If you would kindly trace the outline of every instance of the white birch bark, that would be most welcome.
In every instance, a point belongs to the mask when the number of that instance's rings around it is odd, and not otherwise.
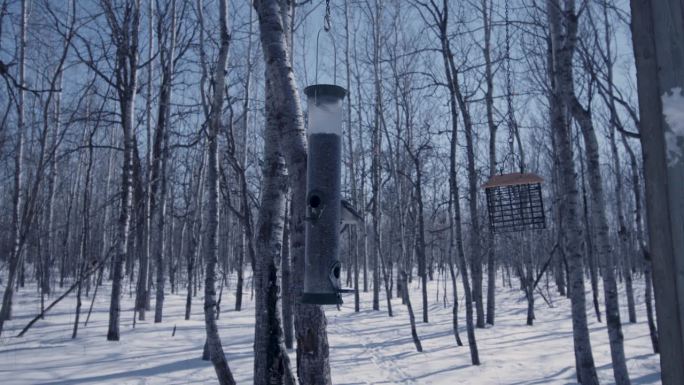
[[[574,19],[574,0],[565,1],[563,8],[559,0],[548,0],[547,5],[552,49],[551,56],[552,60],[551,75],[552,90],[551,119],[557,150],[562,211],[561,216],[561,225],[565,233],[562,249],[568,261],[570,293],[573,325],[573,337],[578,380],[584,385],[598,385],[598,380],[591,345],[587,323],[583,258],[582,251],[575,246],[582,243],[582,229],[579,219],[579,197],[576,174],[574,164],[571,132],[568,122],[571,107],[570,103],[574,96],[573,90],[572,59],[576,35],[576,30],[562,30],[565,24],[575,28],[577,23],[568,23],[561,20],[562,13]]]
[[[24,178],[24,162],[23,158],[24,148],[24,105],[25,91],[23,87],[25,83],[25,59],[27,22],[28,17],[27,0],[22,0],[21,5],[21,15],[19,49],[19,85],[22,87],[18,90],[17,105],[17,142],[15,150],[15,164],[12,221],[13,239],[13,244],[11,253],[9,257],[9,268],[6,286],[3,297],[2,307],[0,309],[0,335],[2,334],[4,322],[11,319],[12,303],[17,272],[21,256],[21,245],[22,211],[24,203],[24,198],[22,194]]]
[[[306,198],[306,143],[302,111],[293,70],[290,64],[291,51],[285,31],[290,31],[291,20],[290,1],[284,0],[260,0],[253,2],[259,18],[260,37],[266,65],[266,76],[277,113],[274,122],[280,128],[280,143],[286,163],[291,184],[292,202],[291,254],[293,262],[293,296],[300,298],[303,287],[304,251],[304,218]],[[326,329],[326,318],[320,306],[295,303],[295,331],[297,343],[297,374],[300,384],[313,385],[331,385],[329,361],[329,348]]]
[[[204,312],[207,351],[221,385],[234,385],[235,381],[229,368],[224,354],[216,320],[216,290],[215,286],[216,266],[218,261],[219,231],[219,162],[218,135],[221,122],[222,108],[224,101],[226,66],[231,37],[228,31],[227,0],[218,0],[219,25],[219,49],[215,67],[212,77],[212,86],[207,126],[207,148],[208,158],[206,180],[207,199],[206,212],[206,245],[204,257],[205,261]],[[202,29],[204,31],[202,1],[198,0],[198,10]]]

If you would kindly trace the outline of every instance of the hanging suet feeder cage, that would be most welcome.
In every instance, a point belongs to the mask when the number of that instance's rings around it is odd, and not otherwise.
[[[342,142],[342,102],[348,91],[338,85],[318,84],[307,87],[304,91],[307,97],[308,111],[308,123],[307,200],[305,235],[305,265],[304,288],[302,298],[303,303],[322,305],[328,304],[339,305],[342,301],[340,293],[344,292],[340,285],[339,237],[341,221],[341,164]]]
[[[505,13],[505,54],[505,66],[507,99],[507,116],[509,133],[508,140],[509,153],[500,165],[505,165],[510,157],[515,164],[516,155],[514,147],[516,135],[519,149],[518,159],[519,173],[503,173],[503,166],[501,169],[502,173],[491,177],[488,182],[482,186],[486,193],[490,228],[493,233],[503,233],[542,229],[546,227],[541,185],[544,179],[534,173],[524,173],[524,157],[513,106],[513,84],[511,76],[511,67],[509,19],[509,11],[508,2],[506,2]]]
[[[541,185],[544,179],[534,173],[511,173],[492,176],[489,181],[482,186],[486,193],[490,229],[495,233],[501,233],[541,229],[546,227]]]

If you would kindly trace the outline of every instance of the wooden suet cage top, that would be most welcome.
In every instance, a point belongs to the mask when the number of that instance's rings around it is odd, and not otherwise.
[[[512,173],[510,174],[506,174],[496,175],[490,178],[486,183],[482,185],[482,188],[487,188],[509,186],[528,184],[532,184],[541,183],[545,180],[536,174],[532,173]]]

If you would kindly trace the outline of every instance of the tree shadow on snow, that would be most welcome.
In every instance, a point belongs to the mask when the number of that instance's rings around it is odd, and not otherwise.
[[[168,363],[152,367],[134,370],[128,370],[104,375],[87,377],[66,379],[50,382],[44,384],[57,385],[65,385],[89,383],[99,383],[107,381],[112,381],[128,379],[152,377],[162,375],[167,375],[172,372],[196,369],[202,369],[212,364],[208,361],[204,361],[199,358],[192,358]]]

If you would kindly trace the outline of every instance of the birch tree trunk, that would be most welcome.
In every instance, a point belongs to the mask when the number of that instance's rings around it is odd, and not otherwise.
[[[15,153],[15,181],[12,206],[12,231],[13,243],[8,260],[9,264],[8,284],[0,311],[0,335],[5,321],[11,318],[12,300],[14,288],[10,282],[16,279],[16,275],[20,272],[19,285],[23,288],[25,268],[22,257],[22,251],[30,233],[34,218],[38,216],[38,198],[44,171],[49,166],[51,175],[56,162],[55,153],[58,145],[59,123],[55,122],[52,141],[50,139],[50,114],[53,101],[56,100],[55,110],[56,120],[59,120],[60,101],[62,73],[75,31],[75,23],[73,3],[69,3],[61,55],[48,79],[48,89],[40,93],[47,93],[47,97],[42,107],[42,130],[38,130],[38,158],[31,161],[36,163],[32,183],[25,183],[29,180],[24,174],[25,162],[24,158],[25,120],[24,114],[25,104],[24,99],[26,88],[25,70],[26,54],[26,31],[28,20],[28,6],[22,0],[19,49],[19,83],[14,82],[18,92],[15,102],[17,108],[18,138]],[[45,263],[43,267],[38,266],[41,276],[41,305],[43,305],[43,296],[45,287],[49,291],[50,266],[51,256],[40,258],[41,251],[39,246],[38,265]],[[54,198],[54,183],[49,198]],[[8,102],[6,118],[11,106]]]
[[[366,178],[360,177],[358,193],[358,207],[361,211],[361,214],[364,219],[364,230],[360,232],[360,240],[356,243],[362,258],[363,282],[363,292],[368,292],[368,237],[369,233],[366,229],[365,223],[366,201]],[[355,43],[354,48],[354,73],[356,89],[357,105],[362,105],[362,83],[359,65],[359,55],[357,53]],[[358,150],[363,154],[365,150],[363,133],[364,129],[362,117],[362,109],[357,107],[357,117],[356,128]],[[365,175],[366,169],[366,156],[360,156],[358,168],[359,175]],[[355,297],[359,296],[357,293]]]
[[[615,260],[616,264],[621,262],[625,285],[625,294],[627,298],[629,323],[637,323],[633,285],[631,256],[628,249],[629,243],[629,236],[627,227],[625,221],[623,202],[623,187],[620,159],[615,136],[615,129],[613,126],[610,131],[610,144],[614,170],[616,179],[614,188],[615,198],[615,204],[618,220],[618,234],[619,243],[616,251],[623,261]]]
[[[422,352],[423,350],[421,342],[417,332],[415,318],[413,310],[410,299],[408,280],[407,275],[405,271],[401,270],[400,276],[402,281],[401,285],[402,289],[402,295],[408,311],[411,330],[412,339],[416,348],[417,352]]]
[[[351,183],[352,206],[358,210],[361,209],[360,195],[357,189],[356,159],[352,137],[352,104],[350,98],[347,103],[347,122],[346,122],[349,159],[349,172]],[[355,312],[360,312],[359,279],[359,230],[360,226],[355,226],[351,229],[350,242],[349,246],[353,255],[353,279]],[[350,15],[349,2],[344,1],[345,28],[345,49],[346,89],[351,91],[351,81],[352,77],[351,73],[350,26],[349,21]]]
[[[485,96],[487,123],[489,130],[489,177],[496,175],[497,156],[496,158],[496,141],[497,125],[494,120],[494,88],[493,83],[494,77],[492,68],[491,49],[492,19],[492,6],[493,4],[491,0],[481,0],[481,8],[483,23],[484,41],[483,54],[485,61],[485,73],[486,91]],[[495,300],[496,278],[495,249],[495,244],[494,233],[488,228],[486,241],[487,249],[487,296],[486,319],[487,324],[494,325],[495,319]]]
[[[452,187],[452,193],[454,202],[454,211],[455,233],[457,253],[459,261],[459,267],[461,274],[461,278],[463,286],[466,305],[466,323],[467,333],[472,365],[480,365],[479,354],[475,337],[475,329],[473,313],[473,301],[471,289],[469,281],[466,261],[463,246],[462,233],[460,201],[458,185]]]
[[[92,192],[91,191],[91,185],[93,162],[93,138],[99,125],[99,119],[88,136],[87,149],[88,147],[87,159],[83,192],[82,221],[81,241],[80,243],[78,271],[77,280],[78,280],[77,295],[76,301],[77,301],[73,328],[72,339],[76,339],[77,335],[80,317],[80,313],[82,304],[81,297],[83,279],[87,279],[84,275],[89,262],[88,260],[90,225],[90,204]],[[93,265],[97,262],[93,260]]]
[[[228,31],[228,7],[227,0],[218,0],[219,26],[219,49],[212,77],[212,88],[207,130],[207,148],[208,158],[206,180],[207,197],[206,214],[206,236],[205,261],[206,265],[204,295],[204,311],[207,351],[221,385],[234,385],[235,383],[224,354],[216,321],[216,290],[215,286],[216,266],[218,261],[219,231],[219,180],[218,176],[219,168],[218,134],[221,123],[222,108],[224,103],[224,95],[227,58],[231,37]],[[202,1],[198,0],[198,10],[202,30],[204,30]]]
[[[472,275],[473,289],[473,299],[476,309],[476,326],[483,329],[485,325],[485,318],[483,302],[482,284],[483,278],[481,254],[482,250],[480,239],[481,228],[479,219],[478,208],[478,184],[475,160],[475,147],[474,138],[475,132],[467,105],[462,95],[458,97],[464,123],[466,144],[466,150],[468,181],[468,203],[471,226],[470,242],[470,263]],[[453,79],[457,79],[457,74]]]
[[[283,343],[280,313],[278,303],[279,291],[277,267],[280,263],[284,226],[287,186],[287,174],[285,168],[285,162],[279,147],[279,136],[277,110],[272,97],[271,85],[266,81],[267,118],[264,136],[264,164],[262,172],[263,177],[261,199],[257,228],[258,235],[256,240],[257,254],[255,277],[256,302],[255,302],[254,379],[254,385],[294,384],[288,356]]]
[[[472,275],[472,296],[476,309],[476,326],[484,329],[485,323],[482,288],[482,249],[480,239],[481,230],[478,212],[477,181],[478,176],[476,171],[475,158],[474,127],[467,100],[461,88],[459,80],[459,73],[454,63],[453,53],[449,47],[447,26],[448,18],[446,1],[443,2],[444,15],[442,39],[446,44],[449,56],[448,60],[451,72],[452,89],[458,103],[464,125],[464,130],[466,142],[466,152],[468,183],[468,204],[471,226],[471,233],[469,238],[470,254],[470,264]]]
[[[117,342],[120,338],[119,326],[120,322],[120,298],[122,289],[123,273],[123,263],[128,259],[128,248],[131,216],[133,173],[133,160],[135,148],[135,99],[137,90],[138,58],[138,38],[140,18],[140,0],[128,0],[127,7],[130,11],[125,14],[121,22],[110,2],[103,0],[102,5],[116,50],[115,72],[119,106],[121,115],[124,149],[122,179],[121,205],[118,228],[117,251],[115,258],[109,316],[109,322],[107,340]]]
[[[457,122],[453,113],[455,111],[455,101],[451,97],[452,115],[452,137],[450,141],[450,154],[449,181],[450,191],[448,208],[449,222],[449,269],[452,285],[453,296],[452,319],[452,327],[456,342],[458,347],[463,345],[458,328],[458,297],[456,273],[454,265],[456,264],[455,235],[455,205],[459,203],[454,201],[455,195],[453,191],[457,188],[456,175],[456,144]],[[472,317],[470,324],[472,328]]]
[[[585,168],[585,161],[579,141],[579,134],[576,138],[576,146],[579,152],[580,174],[583,213],[582,218],[582,223],[585,227],[584,237],[585,241],[584,249],[587,255],[587,262],[589,265],[590,278],[592,293],[592,298],[594,309],[598,322],[602,322],[599,300],[598,277],[598,260],[594,248],[594,244],[592,236],[593,232],[593,227],[590,220],[589,212],[588,195],[586,187]]]
[[[371,16],[372,18],[373,42],[373,60],[374,104],[373,114],[372,145],[371,184],[372,193],[371,200],[372,230],[371,235],[373,237],[371,250],[373,274],[373,310],[379,310],[380,272],[379,259],[380,261],[380,231],[379,227],[380,223],[380,173],[381,151],[381,137],[382,89],[380,69],[380,49],[382,0],[374,0],[374,12]]]
[[[452,122],[450,144],[450,173],[449,177],[450,185],[450,200],[453,206],[453,218],[455,243],[459,269],[461,273],[461,279],[464,291],[466,312],[466,327],[472,365],[480,365],[479,355],[475,335],[475,327],[473,311],[473,300],[463,243],[463,239],[460,202],[460,195],[456,172],[456,163],[458,143],[457,118],[457,96],[455,90],[453,56],[451,55],[448,40],[442,38],[443,55],[445,62],[445,69],[451,92],[450,102]],[[447,14],[445,0],[444,5],[444,19],[443,23],[442,36],[446,37],[446,20]]]
[[[164,21],[161,17],[157,22],[157,33],[159,44],[161,70],[162,76],[156,127],[153,145],[153,183],[156,187],[152,188],[154,203],[150,206],[155,209],[150,214],[152,218],[156,220],[156,240],[154,251],[157,270],[156,277],[155,323],[162,322],[165,281],[164,257],[167,255],[165,239],[167,182],[166,174],[167,162],[169,155],[168,138],[170,129],[172,85],[174,70],[176,38],[176,0],[171,0],[171,4],[164,12],[170,19],[170,25],[164,29]]]
[[[55,232],[55,203],[56,187],[58,175],[57,168],[57,157],[53,155],[50,162],[48,180],[48,191],[47,206],[45,210],[47,212],[46,223],[46,228],[47,232],[45,236],[46,252],[46,256],[44,260],[42,293],[50,295],[51,291],[50,283],[52,274],[51,273],[52,267],[56,260],[55,256],[56,252],[54,232]],[[55,155],[59,147],[60,119],[61,107],[61,91],[55,96],[54,115],[52,123],[53,127],[51,148]],[[58,83],[58,88],[62,89],[63,78],[63,74],[60,70]],[[49,124],[48,114],[46,114],[44,122],[45,125]],[[48,102],[45,107],[45,112],[49,112],[49,97]]]
[[[466,310],[466,326],[472,365],[479,365],[479,355],[476,343],[474,328],[472,295],[463,246],[463,240],[461,218],[460,197],[456,171],[458,139],[458,119],[459,105],[457,72],[448,37],[448,2],[444,0],[441,9],[433,2],[430,6],[424,5],[432,17],[432,21],[438,28],[438,35],[449,96],[449,105],[451,117],[450,157],[449,174],[449,198],[450,250],[450,260],[455,259],[461,274],[461,278],[464,290]],[[457,343],[460,347],[461,342],[458,332],[458,322],[456,288],[456,276],[452,267],[450,271],[455,301],[452,311],[452,324]]]
[[[418,224],[416,244],[416,251],[418,262],[418,273],[421,279],[422,291],[422,308],[423,322],[425,323],[429,322],[428,317],[427,271],[427,266],[425,236],[424,215],[422,189],[422,169],[421,171],[420,153],[419,152],[413,155],[413,159],[416,173],[416,180],[415,185],[417,209],[417,220]]]
[[[573,97],[571,109],[574,119],[578,122],[583,135],[587,156],[587,168],[589,176],[589,184],[591,191],[591,203],[592,217],[595,225],[593,229],[596,237],[598,257],[602,264],[604,294],[606,309],[606,320],[609,337],[613,370],[615,380],[617,385],[629,385],[630,381],[626,364],[624,350],[624,339],[622,331],[619,310],[618,292],[614,269],[616,265],[613,251],[610,244],[608,223],[605,211],[606,205],[604,196],[602,175],[600,171],[599,148],[590,112],[582,107],[577,99]]]
[[[149,293],[148,292],[148,286],[149,266],[151,246],[151,209],[153,197],[152,178],[152,165],[153,161],[152,148],[152,94],[153,50],[154,46],[153,41],[154,32],[153,23],[153,0],[148,0],[148,42],[148,57],[149,62],[147,70],[146,104],[145,108],[147,139],[147,161],[149,169],[147,175],[147,190],[145,195],[144,212],[144,229],[140,229],[144,232],[143,246],[143,250],[139,251],[140,259],[139,273],[136,288],[135,310],[138,314],[138,320],[145,321]]]
[[[555,138],[560,176],[559,180],[562,210],[561,215],[561,225],[565,233],[562,250],[568,262],[573,331],[573,337],[578,381],[585,385],[598,385],[598,380],[592,352],[587,322],[585,289],[583,267],[584,259],[580,250],[576,246],[582,242],[582,228],[579,221],[579,200],[576,174],[574,164],[571,132],[568,122],[571,107],[570,103],[574,96],[573,88],[572,59],[576,35],[576,18],[573,0],[566,1],[563,8],[558,0],[547,0],[547,10],[551,40],[551,82],[552,86],[551,109],[551,122]],[[561,14],[574,19],[575,24],[567,20],[561,21]],[[568,30],[561,28],[567,24]]]
[[[191,200],[190,204],[194,206],[190,213],[191,218],[190,223],[189,238],[190,238],[188,250],[186,256],[187,288],[186,295],[185,316],[185,320],[189,320],[191,313],[193,290],[195,283],[195,279],[199,256],[199,245],[201,241],[201,235],[203,230],[204,212],[203,200],[206,175],[207,149],[204,150],[199,163],[197,181],[195,191],[194,202]]]
[[[291,256],[293,261],[293,296],[300,298],[303,288],[304,252],[304,218],[306,198],[306,142],[302,111],[293,70],[290,64],[291,49],[286,31],[290,31],[292,20],[291,2],[285,0],[260,0],[253,2],[259,18],[260,37],[266,65],[266,77],[272,93],[273,107],[278,113],[274,122],[280,130],[280,146],[286,161],[292,194]],[[295,306],[295,329],[297,345],[297,376],[301,385],[330,385],[329,348],[327,338],[325,314],[320,306],[304,304],[297,302]]]
[[[14,294],[17,272],[21,257],[21,243],[22,213],[24,202],[23,192],[24,172],[24,161],[23,157],[24,151],[24,105],[25,91],[23,87],[25,84],[25,66],[26,36],[28,17],[27,0],[21,0],[21,14],[19,50],[19,83],[21,87],[18,91],[17,104],[17,128],[18,136],[15,151],[15,164],[12,220],[12,230],[13,244],[11,253],[9,257],[9,265],[7,281],[3,297],[2,307],[0,309],[0,335],[2,334],[4,322],[11,319],[13,294]]]
[[[236,295],[235,310],[239,312],[242,308],[242,302],[244,282],[244,262],[246,257],[250,258],[251,265],[254,270],[255,264],[255,252],[253,243],[252,224],[251,213],[249,204],[246,177],[247,153],[247,137],[249,122],[250,98],[252,70],[252,56],[253,8],[250,6],[249,17],[249,28],[248,43],[246,57],[246,64],[248,69],[245,80],[244,91],[245,95],[243,105],[243,114],[241,142],[242,151],[240,152],[241,160],[240,164],[234,164],[234,169],[237,171],[241,189],[240,194],[240,209],[241,215],[242,233],[240,237],[240,247],[237,264],[237,274]]]
[[[625,289],[628,306],[629,323],[636,323],[636,315],[633,286],[632,273],[631,258],[627,249],[628,245],[628,230],[625,224],[625,220],[623,204],[622,177],[619,153],[617,149],[616,138],[616,130],[620,127],[619,118],[616,111],[614,92],[613,57],[611,42],[612,33],[608,16],[608,6],[606,2],[603,4],[604,28],[604,36],[606,51],[603,56],[606,69],[608,94],[609,98],[610,123],[609,138],[614,170],[616,178],[614,190],[615,194],[615,201],[618,223],[618,229],[617,233],[619,241],[617,251],[622,260],[623,273],[625,281]],[[617,258],[615,262],[621,262]]]
[[[455,63],[454,55],[450,44],[448,27],[449,17],[449,4],[447,0],[443,0],[440,8],[435,2],[423,5],[428,11],[437,30],[440,43],[440,48],[444,64],[448,90],[450,94],[450,106],[452,118],[452,136],[456,134],[455,128],[458,120],[458,110],[460,110],[465,132],[468,180],[469,212],[471,217],[470,258],[473,279],[472,292],[466,295],[471,295],[476,307],[476,327],[484,327],[485,323],[484,307],[482,301],[482,269],[479,219],[477,210],[477,174],[475,169],[474,146],[473,136],[474,132],[473,123],[468,106],[468,102],[461,88],[458,68]],[[455,199],[455,206],[460,216],[460,207],[457,199]],[[457,244],[463,238],[457,230]],[[467,276],[467,272],[463,273],[462,280]],[[452,195],[455,190],[455,184],[452,188]],[[462,224],[456,223],[457,228]],[[451,140],[457,140],[455,136]]]
[[[289,209],[286,209],[286,213],[284,221],[281,266],[282,272],[281,276],[282,286],[282,312],[284,341],[286,349],[292,349],[294,338],[294,316],[293,311],[295,299],[292,294],[292,267],[290,255],[290,216]]]
[[[645,290],[644,299],[645,305],[647,312],[647,319],[652,346],[655,354],[660,353],[659,342],[659,338],[654,315],[652,287],[652,263],[646,242],[643,226],[642,213],[642,192],[636,155],[623,134],[621,137],[623,145],[629,155],[632,184],[632,188],[635,204],[635,212],[636,234],[638,246],[638,250],[642,257]]]

